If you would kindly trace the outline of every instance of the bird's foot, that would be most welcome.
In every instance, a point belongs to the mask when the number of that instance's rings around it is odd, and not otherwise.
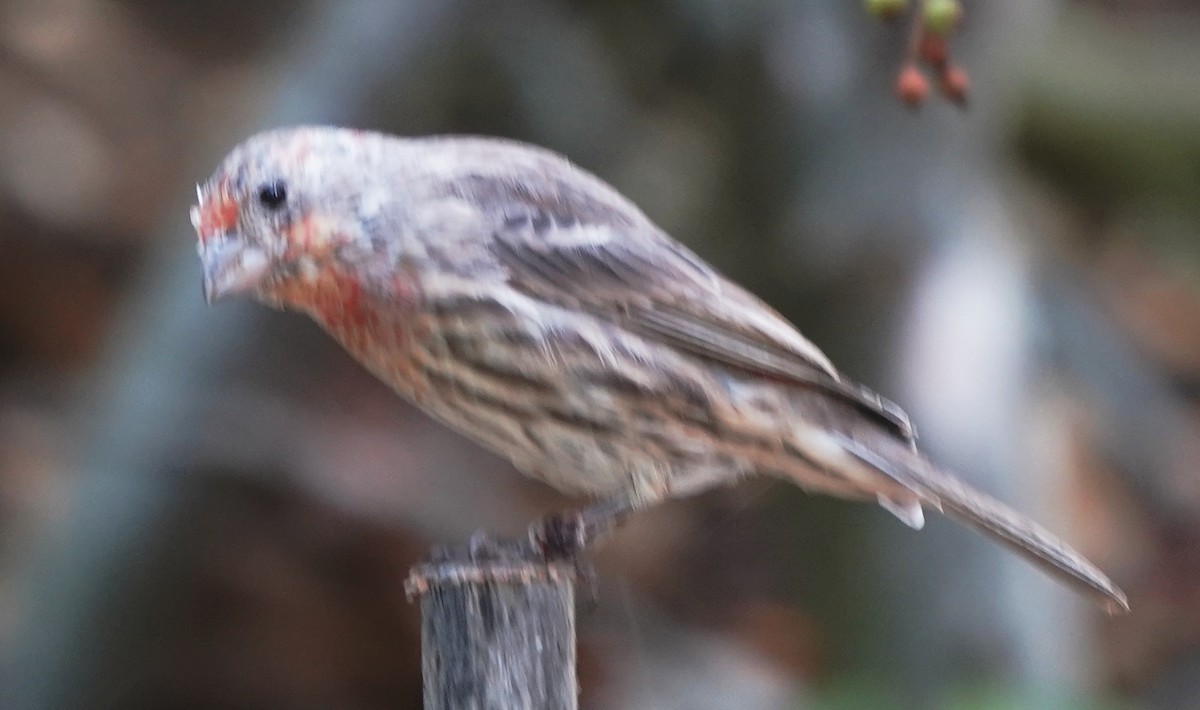
[[[582,511],[567,511],[548,515],[532,523],[529,528],[529,540],[531,547],[548,560],[575,560],[586,547],[588,542],[587,528]]]
[[[576,511],[569,511],[548,515],[531,524],[529,531],[530,544],[548,559],[576,559],[579,554],[610,536],[632,511],[633,507],[625,500],[598,504]]]
[[[593,565],[582,557],[582,552],[610,536],[634,508],[626,502],[620,501],[595,505],[578,511],[569,511],[548,515],[534,522],[529,528],[529,542],[532,548],[548,561],[564,561],[573,564],[585,600],[594,605],[598,600],[598,576]]]
[[[503,543],[484,530],[478,530],[470,536],[468,543],[468,553],[471,560],[495,560],[501,558]]]
[[[548,562],[564,562],[572,566],[581,596],[589,606],[595,606],[598,602],[598,577],[594,565],[582,555],[589,542],[589,528],[585,515],[586,511],[569,511],[545,516],[529,526],[529,543],[533,550]]]

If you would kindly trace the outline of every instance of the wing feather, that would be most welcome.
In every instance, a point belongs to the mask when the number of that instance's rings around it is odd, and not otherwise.
[[[565,307],[579,308],[635,333],[722,366],[800,387],[819,390],[851,403],[907,440],[915,436],[907,416],[899,407],[866,389],[842,379],[822,352],[768,305],[716,272],[707,263],[662,232],[622,198],[611,192],[612,203],[597,202],[596,191],[583,190],[563,179],[512,180],[474,175],[457,185],[455,196],[469,199],[491,214],[493,227],[492,252],[506,268],[510,284],[530,296]]]

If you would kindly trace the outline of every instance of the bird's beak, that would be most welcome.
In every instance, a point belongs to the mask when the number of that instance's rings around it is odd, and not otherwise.
[[[261,248],[247,243],[235,233],[215,236],[201,242],[198,248],[203,267],[203,285],[204,297],[209,304],[231,296],[253,293],[257,291],[269,271],[269,260],[265,251]]]
[[[190,210],[190,218],[199,238],[198,250],[203,269],[203,290],[206,301],[210,304],[227,297],[257,292],[270,270],[270,261],[265,250],[245,240],[239,232],[237,204],[228,191],[227,184],[223,181],[207,187],[197,186],[198,203]]]

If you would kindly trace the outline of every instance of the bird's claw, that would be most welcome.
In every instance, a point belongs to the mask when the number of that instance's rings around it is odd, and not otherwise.
[[[545,516],[529,526],[529,541],[531,546],[547,560],[576,560],[588,545],[588,532],[583,512],[572,511]]]
[[[468,541],[468,551],[470,559],[478,561],[483,560],[495,560],[501,557],[500,542],[490,535],[487,531],[481,530],[477,530],[470,537]]]
[[[529,542],[532,548],[548,562],[565,562],[573,566],[579,590],[586,603],[593,606],[598,602],[598,575],[593,564],[581,555],[592,539],[594,525],[588,526],[587,511],[570,511],[546,516],[531,524],[529,528]]]

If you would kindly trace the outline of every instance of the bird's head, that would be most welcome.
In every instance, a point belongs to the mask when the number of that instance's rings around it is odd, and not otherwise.
[[[198,202],[190,214],[199,239],[198,249],[203,265],[203,287],[206,300],[211,302],[237,295],[250,295],[275,305],[295,305],[327,275],[332,262],[371,240],[361,220],[361,203],[364,193],[364,176],[372,174],[374,135],[332,128],[305,127],[272,131],[254,136],[234,149],[206,183],[197,187]]]

